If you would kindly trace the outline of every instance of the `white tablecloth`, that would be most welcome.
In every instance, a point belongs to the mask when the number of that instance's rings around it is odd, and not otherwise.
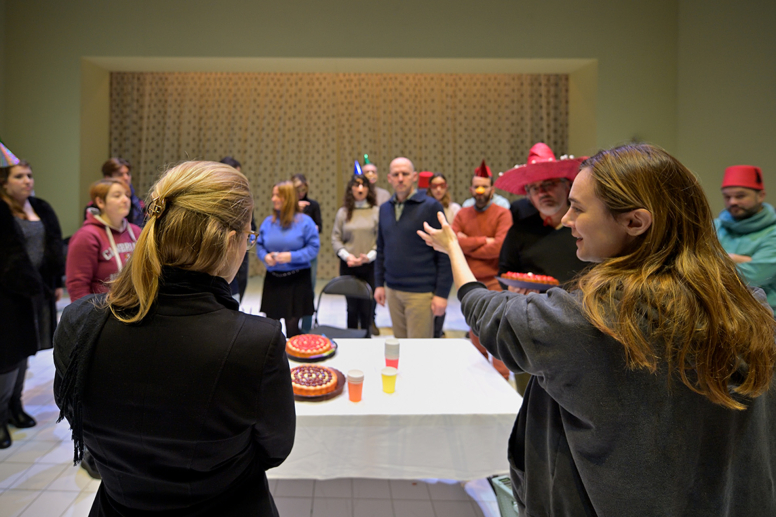
[[[324,402],[296,402],[297,429],[294,450],[281,466],[268,472],[268,477],[288,479],[327,479],[349,477],[400,479],[437,478],[467,480],[508,472],[507,441],[522,399],[485,360],[469,341],[460,339],[401,340],[401,353],[395,394],[388,395],[382,391],[380,370],[384,367],[384,339],[338,340],[339,348],[335,357],[320,364],[335,368],[346,374],[349,369],[359,369],[365,372],[362,401],[356,404],[348,400],[347,385],[342,395]]]

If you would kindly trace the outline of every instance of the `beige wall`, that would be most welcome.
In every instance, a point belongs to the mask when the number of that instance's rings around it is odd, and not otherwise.
[[[578,140],[591,148],[577,151],[588,152],[636,137],[649,140],[673,150],[676,146],[676,110],[677,0],[627,3],[615,0],[600,1],[591,6],[571,0],[546,1],[534,0],[510,1],[418,0],[414,2],[380,2],[300,0],[293,2],[174,0],[114,0],[108,2],[21,0],[6,0],[5,32],[7,42],[4,65],[10,70],[25,71],[4,77],[4,137],[15,151],[35,164],[38,194],[54,203],[67,234],[77,229],[80,216],[79,194],[85,188],[79,171],[81,144],[80,116],[82,111],[81,58],[107,56],[338,58],[470,58],[597,59],[597,97],[594,110],[596,135]]]
[[[683,162],[701,177],[715,214],[723,208],[719,188],[725,166],[739,164],[757,165],[763,169],[766,186],[770,188],[770,203],[776,202],[776,1],[764,0],[733,2],[698,0],[681,0],[679,12],[678,78],[677,101],[677,154]]]

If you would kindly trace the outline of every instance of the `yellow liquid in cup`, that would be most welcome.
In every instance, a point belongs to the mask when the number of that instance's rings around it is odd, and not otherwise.
[[[382,379],[383,391],[390,394],[395,392],[396,378],[397,374],[397,370],[391,367],[387,367],[382,370]]]

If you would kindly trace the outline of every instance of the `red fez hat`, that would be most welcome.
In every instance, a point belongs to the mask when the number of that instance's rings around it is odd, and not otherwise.
[[[759,167],[744,165],[738,165],[726,168],[723,179],[722,188],[731,187],[742,187],[757,190],[763,190],[764,186],[761,169]]]
[[[434,172],[424,171],[419,173],[418,188],[424,189],[428,189],[430,183],[431,177],[432,179]]]
[[[576,158],[572,157],[563,157],[559,160],[556,159],[550,147],[543,143],[536,143],[530,150],[526,164],[517,166],[503,173],[496,181],[494,187],[517,194],[526,195],[525,186],[534,183],[550,179],[563,178],[573,181],[579,172],[579,166],[587,157]]]
[[[490,168],[486,164],[485,160],[483,159],[481,165],[475,169],[475,177],[491,178],[492,174]]]

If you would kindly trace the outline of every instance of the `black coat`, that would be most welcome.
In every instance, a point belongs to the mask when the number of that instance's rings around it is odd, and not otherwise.
[[[56,305],[54,290],[63,286],[62,278],[65,268],[61,230],[57,217],[52,207],[41,199],[30,197],[30,204],[43,223],[46,235],[44,258],[40,269],[35,269],[25,249],[23,237],[14,221],[10,207],[4,202],[0,201],[0,330],[0,373],[25,358],[36,353],[38,349],[37,329],[35,323],[32,297],[41,294],[45,296],[47,310],[51,310],[52,334],[56,323]]]
[[[508,272],[532,273],[552,276],[562,284],[572,279],[588,265],[576,257],[576,240],[571,234],[571,230],[566,227],[557,229],[544,225],[542,218],[538,210],[526,217],[514,221],[504,240],[500,253],[499,262],[499,275]]]
[[[161,286],[157,303],[141,323],[127,326],[94,305],[95,296],[86,296],[65,309],[55,339],[55,400],[76,430],[78,411],[71,405],[79,400],[66,394],[70,365],[90,365],[83,374],[82,401],[83,441],[95,459],[103,480],[93,507],[93,515],[119,515],[125,512],[166,511],[176,515],[217,515],[221,516],[278,515],[267,484],[265,471],[282,463],[292,449],[295,431],[295,410],[284,337],[276,321],[239,312],[224,279],[193,273],[178,274],[178,279]],[[91,357],[78,357],[77,348],[90,345],[82,341],[95,342]]]

